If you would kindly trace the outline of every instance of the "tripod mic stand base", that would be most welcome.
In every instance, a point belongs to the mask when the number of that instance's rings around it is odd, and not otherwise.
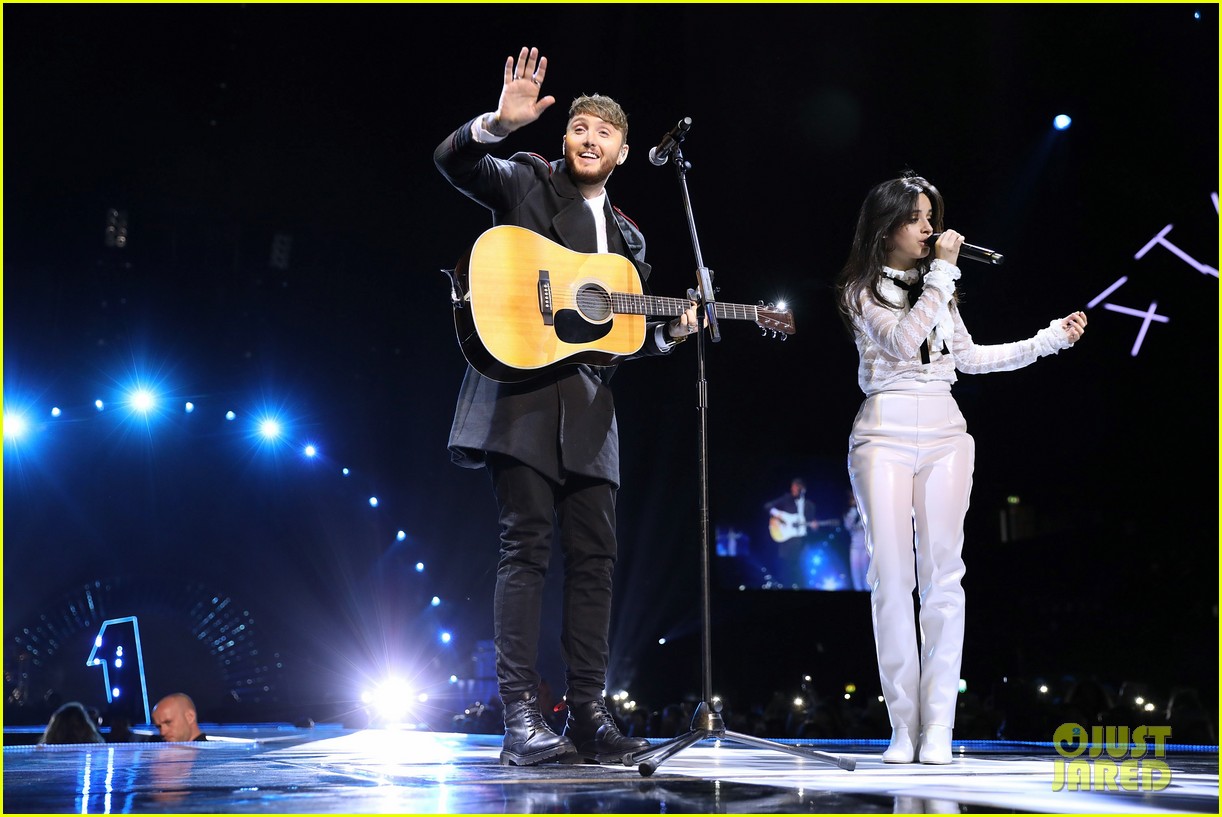
[[[723,729],[695,728],[677,738],[644,751],[630,755],[624,759],[625,765],[638,765],[638,770],[643,777],[650,777],[664,761],[675,754],[707,738],[735,741],[759,748],[776,750],[802,758],[818,760],[834,764],[839,768],[848,771],[855,771],[856,759],[775,742],[754,736],[734,732]]]

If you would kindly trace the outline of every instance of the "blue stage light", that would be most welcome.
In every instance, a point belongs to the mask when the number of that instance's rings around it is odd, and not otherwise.
[[[225,413],[225,419],[228,421],[233,421],[236,417],[235,411],[230,410]]]
[[[18,439],[26,434],[29,430],[29,424],[24,415],[17,413],[5,413],[3,416],[3,435],[5,439]]]
[[[442,631],[439,635],[440,641],[444,644],[448,644],[452,641],[452,636],[450,632],[446,631]]]
[[[309,458],[314,458],[317,454],[317,448],[312,444],[307,444],[303,450],[304,455]]]
[[[1072,123],[1072,118],[1065,114],[1061,114],[1054,117],[1053,124],[1055,129],[1063,131],[1069,128]]]
[[[192,413],[195,409],[195,405],[192,401],[187,401],[184,406],[185,413]]]
[[[53,407],[51,410],[51,417],[57,417],[61,416],[62,412],[59,407]]]
[[[142,413],[147,413],[152,409],[155,403],[154,395],[148,390],[144,388],[137,388],[129,395],[129,403],[133,409]]]
[[[341,472],[343,476],[347,476],[351,473],[347,467],[343,467]]]
[[[273,440],[280,436],[281,430],[280,422],[273,418],[268,418],[261,421],[259,427],[260,433],[266,440]]]
[[[101,399],[97,399],[94,401],[94,405],[97,411],[102,411],[104,408],[104,404]]]
[[[112,698],[116,698],[120,697],[121,691],[117,686],[112,689]]]
[[[423,562],[417,562],[415,566],[416,572],[424,572],[425,567]]]
[[[368,501],[370,506],[376,508],[380,502],[376,496],[371,496]]]
[[[406,534],[404,530],[399,530],[396,535],[396,540],[401,542],[406,540]]]
[[[438,596],[433,596],[431,600],[431,606],[436,607],[440,605],[441,601]]]
[[[120,668],[123,666],[123,662],[122,658],[115,657],[114,661],[114,665],[116,668]]]

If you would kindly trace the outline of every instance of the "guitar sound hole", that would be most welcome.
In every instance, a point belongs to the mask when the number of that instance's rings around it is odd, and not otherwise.
[[[577,291],[576,304],[579,311],[586,319],[595,322],[602,322],[611,316],[612,312],[610,296],[606,291],[593,284],[588,284],[583,286]]]

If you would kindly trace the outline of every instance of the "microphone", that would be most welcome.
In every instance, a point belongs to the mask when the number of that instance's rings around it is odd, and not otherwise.
[[[691,128],[692,121],[690,117],[683,117],[662,139],[658,145],[650,149],[648,156],[650,162],[656,166],[664,166],[668,161],[672,153],[685,137],[687,132]]]
[[[1004,257],[1000,252],[964,242],[959,249],[960,256],[974,260],[994,265],[1001,265],[1004,261]],[[924,243],[932,248],[942,233],[934,233],[926,239]]]

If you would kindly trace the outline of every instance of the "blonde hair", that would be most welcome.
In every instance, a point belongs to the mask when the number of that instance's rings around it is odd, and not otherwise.
[[[593,114],[620,130],[626,143],[628,128],[628,117],[620,105],[610,97],[598,94],[578,96],[572,103],[569,110],[569,120],[580,113]]]

